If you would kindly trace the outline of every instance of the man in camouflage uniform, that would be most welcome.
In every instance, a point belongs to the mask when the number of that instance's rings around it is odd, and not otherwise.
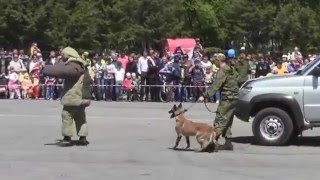
[[[61,64],[61,63],[54,65],[49,65],[44,67],[43,71],[47,76],[65,79],[63,89],[61,95],[61,104],[63,105],[62,118],[62,134],[64,138],[60,145],[65,146],[71,145],[71,137],[73,136],[74,124],[75,123],[77,133],[80,138],[77,145],[82,145],[84,146],[89,144],[86,138],[88,134],[88,129],[86,119],[85,108],[90,105],[92,88],[92,82],[87,68],[88,64],[86,61],[81,58],[77,51],[72,48],[68,47],[62,50],[63,55],[66,62]]]
[[[219,147],[219,150],[233,150],[233,146],[230,139],[232,135],[231,133],[231,129],[233,121],[234,113],[234,104],[238,97],[238,92],[239,88],[238,83],[238,77],[239,75],[235,69],[231,62],[233,57],[227,60],[224,54],[219,54],[217,58],[220,65],[220,69],[217,74],[217,80],[212,87],[211,86],[205,94],[204,92],[204,98],[203,96],[199,98],[199,102],[203,102],[205,98],[207,99],[215,94],[219,89],[221,92],[221,100],[218,106],[214,123],[214,128],[217,133],[217,139],[222,135],[226,140],[225,144]]]
[[[235,68],[236,70],[239,74],[239,87],[241,87],[248,79],[248,75],[251,74],[249,62],[244,58],[246,58],[244,54],[242,54],[239,58],[239,59],[235,65]]]

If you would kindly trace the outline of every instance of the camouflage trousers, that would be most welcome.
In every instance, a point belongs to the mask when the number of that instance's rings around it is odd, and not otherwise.
[[[85,138],[88,134],[88,129],[86,120],[85,107],[81,106],[65,106],[63,107],[62,116],[62,135],[72,137],[73,135],[74,129],[76,129],[77,135],[80,136],[85,136]]]
[[[231,138],[232,137],[231,126],[232,128],[235,106],[234,108],[235,101],[233,100],[221,100],[218,106],[214,123],[214,127],[218,135],[218,137],[222,136],[223,137]]]

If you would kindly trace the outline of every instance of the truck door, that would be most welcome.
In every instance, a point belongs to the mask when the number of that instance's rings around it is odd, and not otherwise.
[[[312,68],[305,77],[304,88],[304,112],[306,120],[310,122],[320,122],[320,77],[316,77],[312,75]],[[317,64],[314,68],[320,65],[318,64],[320,63],[317,63]]]

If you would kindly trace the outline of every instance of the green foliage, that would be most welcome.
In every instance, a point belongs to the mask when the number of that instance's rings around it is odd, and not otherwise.
[[[11,0],[0,4],[0,38],[1,46],[22,48],[28,46],[34,41],[38,42],[42,49],[58,48],[69,45],[79,49],[96,50],[102,50],[106,48],[115,48],[121,50],[142,50],[148,48],[158,48],[160,43],[166,38],[179,37],[200,37],[206,46],[225,48],[224,44],[231,44],[235,48],[239,48],[245,42],[248,50],[265,51],[290,49],[294,46],[299,46],[306,51],[316,51],[320,41],[320,1],[310,0],[180,0],[59,0],[34,0],[30,1],[20,0]]]

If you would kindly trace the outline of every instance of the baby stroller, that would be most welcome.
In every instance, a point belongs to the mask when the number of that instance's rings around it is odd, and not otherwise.
[[[7,99],[8,97],[8,86],[7,88],[8,81],[5,77],[4,75],[0,75],[0,99]]]

